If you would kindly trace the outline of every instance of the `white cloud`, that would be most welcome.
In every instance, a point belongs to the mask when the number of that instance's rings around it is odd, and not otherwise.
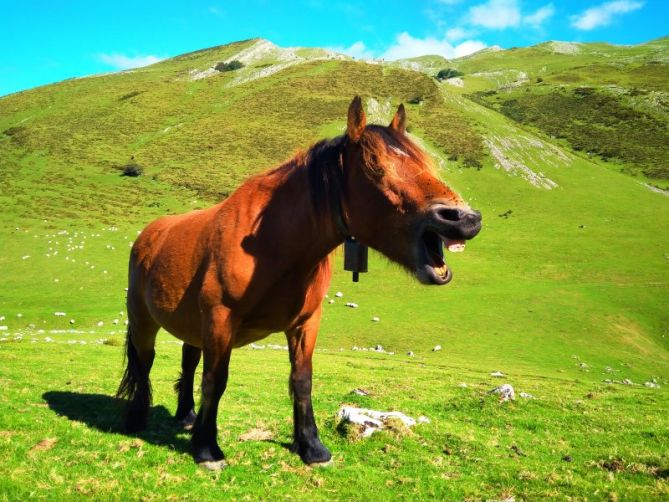
[[[356,58],[357,59],[373,59],[374,55],[372,51],[367,48],[363,41],[357,41],[348,47],[332,47],[330,50],[348,55]]]
[[[446,31],[446,38],[452,41],[461,40],[470,36],[471,36],[471,33],[463,28],[459,27],[455,27]]]
[[[491,29],[499,29],[514,28],[524,25],[539,28],[543,22],[549,18],[555,13],[555,9],[552,3],[547,4],[530,14],[523,15],[519,6],[517,0],[489,0],[488,2],[474,6],[469,9],[469,20],[471,24]]]
[[[618,0],[607,2],[595,7],[586,10],[580,14],[572,17],[572,26],[578,29],[586,31],[602,26],[605,26],[611,23],[614,16],[631,12],[639,9],[644,6],[644,2],[631,0]]]
[[[522,20],[523,24],[529,25],[536,28],[540,27],[542,23],[555,14],[555,9],[553,4],[547,4],[531,14],[524,16]]]
[[[474,40],[468,40],[454,46],[445,38],[441,40],[435,38],[429,37],[422,39],[412,37],[408,32],[403,32],[397,36],[394,44],[386,50],[382,56],[384,59],[393,60],[428,55],[440,55],[448,59],[467,55],[485,48],[487,44]]]
[[[488,2],[469,8],[470,19],[472,24],[495,29],[503,29],[509,27],[515,27],[519,25],[521,21],[521,13],[515,0],[489,0]]]
[[[165,58],[152,55],[148,55],[144,56],[140,55],[136,56],[127,56],[123,54],[115,53],[109,54],[103,53],[98,56],[99,60],[108,65],[120,69],[127,69],[145,66],[159,62]]]

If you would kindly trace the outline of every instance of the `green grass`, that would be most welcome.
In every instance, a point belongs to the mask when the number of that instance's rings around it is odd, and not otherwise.
[[[37,498],[160,499],[202,498],[399,499],[610,498],[649,500],[669,497],[667,474],[669,355],[669,198],[612,169],[609,163],[565,150],[558,142],[462,96],[458,89],[438,84],[431,76],[401,68],[332,60],[315,60],[233,87],[234,71],[195,81],[186,79],[191,69],[203,70],[256,42],[251,41],[186,55],[138,71],[69,81],[0,99],[0,130],[25,127],[0,137],[0,243],[0,327],[0,381],[5,412],[0,417],[0,499]],[[177,374],[179,349],[170,336],[161,332],[154,375],[155,401],[153,425],[137,440],[118,433],[118,408],[111,398],[120,378],[128,248],[140,229],[160,215],[208,206],[233,190],[246,177],[279,162],[317,138],[343,132],[346,108],[355,93],[378,101],[376,119],[387,124],[394,106],[420,94],[424,104],[407,106],[411,131],[436,158],[442,177],[484,215],[484,229],[462,255],[448,255],[455,280],[445,288],[427,288],[373,252],[369,272],[355,285],[343,270],[339,251],[329,296],[342,290],[343,299],[325,305],[315,364],[315,407],[323,439],[335,454],[335,466],[327,470],[307,469],[283,447],[291,432],[287,354],[282,351],[242,349],[234,353],[229,390],[221,403],[220,440],[231,467],[215,475],[195,468],[187,452],[187,438],[170,422],[175,403],[170,387]],[[428,416],[432,422],[401,438],[386,433],[353,443],[337,433],[334,414],[345,403]],[[515,161],[558,185],[550,190],[530,185],[521,169],[507,173],[489,148],[491,141],[499,147],[498,156]],[[538,398],[501,404],[487,392],[504,381]],[[255,427],[271,430],[277,442],[239,442],[239,436]],[[136,179],[119,176],[132,154],[146,173]],[[350,350],[380,344],[395,356]],[[273,62],[262,60],[236,71],[254,72]],[[357,386],[373,391],[368,399],[349,394]],[[606,384],[605,380],[631,379],[636,385]],[[505,380],[488,376],[496,369],[506,373]],[[468,157],[479,162],[478,168],[464,167]],[[642,386],[656,378],[660,389]],[[346,300],[360,304],[356,310],[344,306]],[[305,56],[322,57],[320,51],[305,51]],[[281,334],[267,340],[284,345]]]
[[[150,428],[136,439],[117,432],[119,408],[111,397],[120,376],[120,347],[91,344],[87,335],[58,335],[53,343],[23,341],[0,345],[5,363],[1,369],[3,415],[0,419],[0,451],[4,460],[0,492],[2,499],[43,498],[151,499],[290,498],[327,500],[372,499],[502,499],[512,496],[523,499],[581,497],[645,500],[669,495],[666,419],[664,411],[669,405],[667,390],[602,384],[603,368],[592,366],[586,374],[572,359],[558,376],[550,377],[513,369],[504,380],[487,375],[494,368],[482,363],[465,365],[446,350],[436,353],[418,352],[415,358],[368,353],[317,351],[315,359],[314,403],[322,439],[334,452],[334,466],[324,469],[308,469],[283,446],[291,436],[290,404],[285,387],[288,365],[285,351],[241,349],[233,354],[229,388],[222,401],[219,438],[230,466],[215,475],[195,467],[187,451],[188,435],[179,431],[170,416],[176,407],[171,387],[178,365],[179,347],[161,335],[153,375],[155,401]],[[382,432],[367,440],[349,441],[336,430],[335,414],[342,404],[402,411],[413,416],[427,415],[431,423],[416,426],[408,437]],[[487,391],[504,381],[537,397],[502,403]],[[273,441],[240,441],[239,436],[255,428],[272,432]],[[360,386],[371,394],[364,398],[349,393]],[[88,345],[66,344],[66,340],[88,340]]]

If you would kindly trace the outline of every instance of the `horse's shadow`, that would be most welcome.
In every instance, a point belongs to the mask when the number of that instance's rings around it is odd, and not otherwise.
[[[121,418],[123,411],[122,404],[116,399],[106,395],[56,391],[48,391],[42,396],[52,411],[73,421],[82,422],[93,428],[106,433],[116,433],[139,438],[149,443],[167,447],[185,453],[190,453],[190,439],[188,434],[164,406],[153,406],[150,411],[150,419],[148,427],[143,431],[131,435],[124,432],[121,426]]]

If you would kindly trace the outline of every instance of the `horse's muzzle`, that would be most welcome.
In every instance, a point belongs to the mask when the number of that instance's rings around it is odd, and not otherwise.
[[[445,237],[452,239],[459,239],[468,240],[473,238],[480,232],[482,225],[482,217],[480,211],[465,208],[450,206],[443,204],[434,204],[428,208],[427,215],[426,228],[436,232]]]

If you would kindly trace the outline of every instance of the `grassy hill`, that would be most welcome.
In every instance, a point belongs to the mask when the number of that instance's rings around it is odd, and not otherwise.
[[[465,74],[461,79],[464,84],[459,90],[477,102],[494,109],[522,124],[534,128],[574,149],[615,163],[616,167],[628,173],[644,176],[665,187],[669,178],[669,86],[669,37],[635,46],[614,46],[602,43],[587,44],[550,41],[536,46],[495,51],[487,50],[450,62],[449,66]]]
[[[359,495],[350,480],[382,488],[368,494],[406,498],[533,498],[592,495],[645,499],[669,494],[666,413],[669,396],[669,197],[643,182],[664,186],[664,171],[650,171],[650,160],[666,158],[666,43],[666,39],[628,48],[549,43],[529,48],[484,52],[447,63],[434,56],[392,64],[355,61],[320,49],[281,49],[263,40],[251,40],[190,53],[140,69],[61,82],[0,98],[0,271],[0,347],[4,413],[0,421],[0,452],[11,461],[0,485],[0,499],[23,497],[35,488],[44,497],[212,496],[212,488],[233,496],[294,493],[314,498],[348,498]],[[289,439],[288,405],[273,396],[285,396],[286,353],[245,349],[234,354],[229,394],[223,399],[222,442],[232,467],[216,478],[196,471],[184,449],[186,436],[157,424],[136,445],[116,431],[112,395],[120,375],[128,249],[139,230],[156,216],[207,206],[226,196],[250,175],[282,161],[319,138],[343,133],[347,106],[355,94],[363,96],[371,123],[388,123],[397,104],[406,102],[411,135],[433,155],[443,178],[484,214],[484,229],[463,254],[448,258],[456,277],[446,288],[424,288],[382,257],[372,255],[369,273],[356,285],[342,270],[340,253],[330,293],[341,291],[360,308],[346,309],[341,301],[326,305],[317,354],[315,378],[317,417],[327,444],[338,452],[336,468],[321,472],[306,470],[276,443],[239,443],[238,435],[255,426],[271,430],[279,442]],[[346,402],[430,416],[431,424],[406,438],[386,434],[361,445],[340,436],[331,417]],[[162,333],[156,363],[156,410],[163,422],[174,404],[170,389],[176,375],[178,347]],[[501,405],[487,391],[502,382],[489,374],[503,370],[506,382],[539,398]],[[431,75],[444,63],[463,71],[463,88],[436,81]],[[657,133],[645,143],[631,133],[640,125]],[[244,68],[220,73],[216,63],[240,60]],[[143,167],[142,177],[120,176],[128,163]],[[348,393],[355,387],[370,387],[373,396],[359,399]],[[42,439],[59,437],[55,446],[34,450]],[[358,350],[380,344],[394,355]],[[268,342],[283,345],[282,335],[274,335]],[[603,75],[592,72],[607,61]],[[516,86],[518,71],[528,75]]]

